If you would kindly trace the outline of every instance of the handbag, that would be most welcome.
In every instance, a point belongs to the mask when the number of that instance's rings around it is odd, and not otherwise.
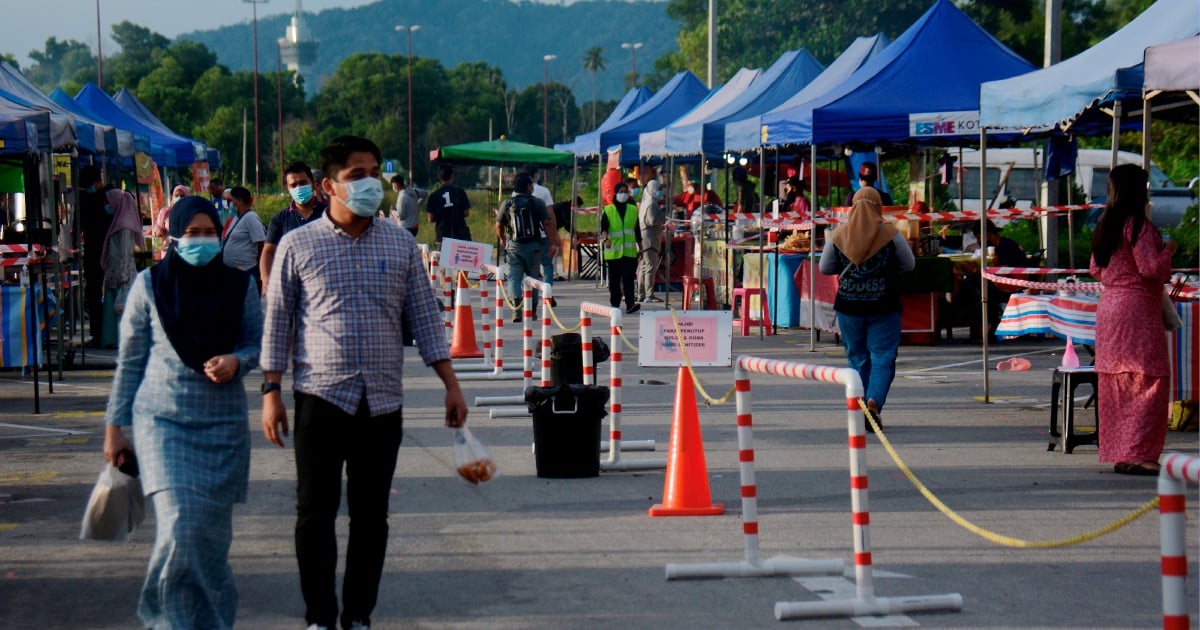
[[[1165,330],[1169,332],[1177,330],[1183,326],[1183,322],[1176,309],[1175,304],[1165,291],[1162,295],[1162,313]]]

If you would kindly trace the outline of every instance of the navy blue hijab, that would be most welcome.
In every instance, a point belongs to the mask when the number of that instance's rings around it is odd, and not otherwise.
[[[203,374],[204,363],[214,356],[231,353],[242,335],[241,325],[249,278],[247,273],[226,266],[220,254],[206,265],[197,268],[184,261],[173,243],[163,260],[150,269],[155,305],[167,337],[184,364]],[[198,196],[189,196],[177,202],[171,210],[169,218],[169,234],[174,239],[180,239],[193,218],[199,214],[208,215],[219,230],[221,223],[210,201]]]

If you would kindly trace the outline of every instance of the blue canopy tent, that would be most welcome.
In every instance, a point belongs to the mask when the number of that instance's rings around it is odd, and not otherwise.
[[[699,124],[721,111],[740,94],[749,89],[762,74],[760,69],[742,68],[724,84],[715,88],[706,98],[685,114],[665,128],[639,134],[639,152],[642,157],[659,156],[671,154],[698,153],[698,148],[693,151],[669,151],[672,130]]]
[[[787,52],[750,87],[721,110],[700,123],[668,132],[669,137],[668,148],[679,152],[712,154],[725,151],[725,127],[727,123],[768,111],[788,100],[821,74],[824,68],[805,50]]]
[[[194,153],[192,158],[187,162],[198,161],[207,159],[207,147],[201,142],[176,133],[163,123],[131,93],[122,87],[113,97],[113,101],[132,116],[167,135],[172,135],[188,141],[192,144]]]
[[[100,124],[65,108],[46,96],[14,67],[6,63],[0,63],[0,90],[26,102],[31,106],[46,109],[54,113],[70,117],[76,121],[76,131],[80,150],[90,153],[100,153],[117,152],[115,130],[110,126]]]
[[[49,112],[25,107],[0,99],[0,154],[24,154],[37,152],[39,148],[39,128],[48,128],[50,123]]]
[[[851,91],[813,107],[811,141],[817,144],[860,142],[870,144],[912,142],[925,145],[960,143],[963,138],[978,138],[979,87],[982,82],[1018,75],[1034,67],[981,28],[948,0],[939,0],[889,48],[856,75],[865,78]]]
[[[985,82],[980,88],[980,123],[989,128],[1011,128],[1046,132],[1056,127],[1060,130],[1087,133],[1108,131],[1113,123],[1111,104],[1119,103],[1126,114],[1141,108],[1144,51],[1149,47],[1193,36],[1200,32],[1200,4],[1193,0],[1159,0],[1123,28],[1094,46],[1071,58],[1049,67],[1010,78]],[[1140,128],[1140,118],[1131,126]]]
[[[629,90],[619,102],[603,123],[591,132],[579,135],[574,142],[563,144],[555,144],[553,148],[557,150],[570,152],[579,155],[587,155],[586,150],[591,145],[580,140],[591,133],[597,133],[611,128],[617,125],[626,115],[640,107],[653,96],[652,92],[644,87],[636,87]]]
[[[599,155],[609,147],[636,142],[640,133],[662,128],[696,105],[710,92],[689,70],[677,74],[657,93],[640,107],[630,112],[607,129],[599,129],[576,137],[575,141],[561,150],[568,150],[577,155]]]
[[[113,99],[94,84],[88,82],[75,97],[76,102],[106,122],[144,134],[150,138],[152,149],[151,154],[160,166],[173,166],[190,164],[198,158],[196,143],[192,140],[158,128],[131,114],[116,103]],[[153,150],[155,145],[161,146],[164,151]]]
[[[36,123],[37,133],[36,151],[46,153],[57,151],[67,152],[77,147],[77,139],[74,119],[68,116],[52,112],[44,108],[37,107],[18,97],[6,94],[0,91],[0,104],[8,111],[23,116]]]
[[[827,68],[817,77],[782,103],[767,111],[738,120],[727,122],[725,126],[725,151],[741,151],[757,149],[762,143],[762,122],[763,116],[791,109],[808,102],[827,93],[841,83],[868,61],[889,45],[890,41],[883,33],[868,37],[859,37]]]
[[[61,89],[56,89],[47,97],[67,111],[91,121],[95,124],[113,129],[117,147],[106,155],[111,159],[117,157],[131,159],[136,151],[150,152],[149,138],[126,129],[114,126],[100,119],[95,117]]]

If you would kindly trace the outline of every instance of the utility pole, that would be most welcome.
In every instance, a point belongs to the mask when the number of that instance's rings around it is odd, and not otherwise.
[[[708,57],[707,80],[707,87],[711,90],[716,84],[717,47],[716,28],[717,0],[709,0],[708,5]]]

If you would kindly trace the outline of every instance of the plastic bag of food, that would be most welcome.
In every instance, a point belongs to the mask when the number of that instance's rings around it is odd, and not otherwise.
[[[119,458],[123,462],[119,468],[107,463],[102,471],[90,497],[81,526],[80,539],[125,542],[127,538],[145,518],[145,498],[140,480],[136,460],[132,452],[124,450]]]
[[[486,483],[498,475],[498,468],[485,447],[478,439],[474,437],[468,428],[463,427],[455,431],[454,441],[455,461],[458,474],[467,481],[473,484]]]

